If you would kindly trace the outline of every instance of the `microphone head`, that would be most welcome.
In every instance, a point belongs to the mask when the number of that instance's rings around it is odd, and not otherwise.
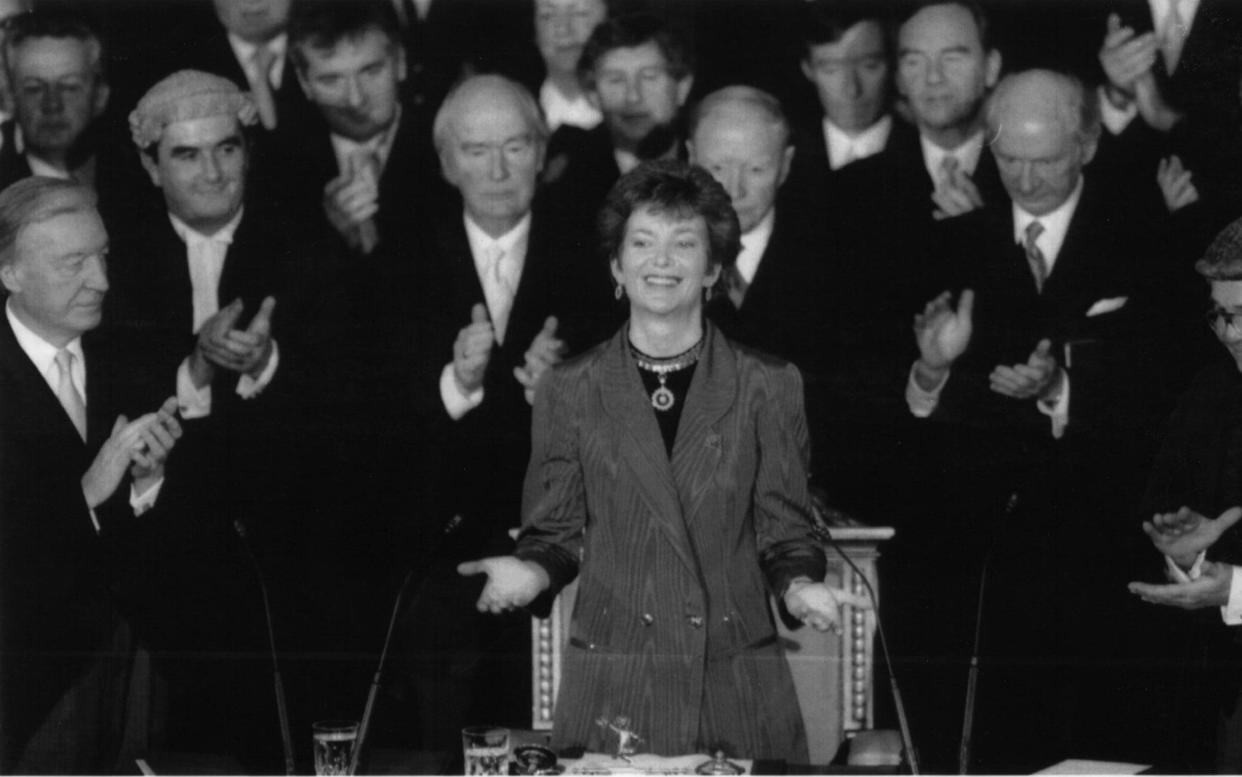
[[[233,523],[233,527],[236,533],[244,540],[248,538],[248,532],[244,523],[239,519],[234,519]]]

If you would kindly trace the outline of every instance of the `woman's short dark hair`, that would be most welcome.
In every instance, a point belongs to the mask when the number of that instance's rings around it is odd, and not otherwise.
[[[708,259],[709,267],[728,267],[734,263],[741,247],[739,222],[727,192],[705,169],[677,160],[652,160],[641,164],[620,178],[610,191],[598,216],[597,223],[603,253],[609,261],[619,256],[628,221],[633,213],[643,208],[678,218],[704,217],[709,242]]]

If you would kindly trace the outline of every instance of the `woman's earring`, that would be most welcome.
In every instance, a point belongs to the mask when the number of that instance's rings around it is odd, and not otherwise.
[[[624,296],[624,288],[620,283],[616,283],[614,287],[614,296],[615,300],[620,301]]]

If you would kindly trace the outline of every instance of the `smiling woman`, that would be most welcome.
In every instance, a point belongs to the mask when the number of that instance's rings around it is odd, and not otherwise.
[[[839,605],[859,600],[825,584],[823,552],[812,537],[806,466],[809,454],[800,375],[792,365],[734,346],[702,319],[702,298],[739,253],[739,225],[728,194],[705,170],[674,161],[646,162],[617,181],[599,218],[601,241],[619,289],[630,298],[630,320],[610,341],[554,369],[536,392],[531,456],[523,502],[523,527],[515,555],[462,563],[459,572],[489,576],[477,607],[496,613],[526,605],[541,615],[564,585],[580,577],[555,714],[553,745],[604,751],[607,729],[596,722],[627,718],[643,749],[663,756],[722,750],[735,756],[806,761],[806,738],[792,683],[768,604],[769,593],[777,595],[790,616],[823,631],[840,621]]]

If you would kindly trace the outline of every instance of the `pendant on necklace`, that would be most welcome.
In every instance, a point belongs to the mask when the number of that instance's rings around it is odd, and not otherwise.
[[[662,412],[667,411],[673,407],[675,403],[675,397],[673,393],[665,384],[666,379],[664,375],[660,373],[659,377],[660,385],[651,395],[651,403],[654,409]]]

